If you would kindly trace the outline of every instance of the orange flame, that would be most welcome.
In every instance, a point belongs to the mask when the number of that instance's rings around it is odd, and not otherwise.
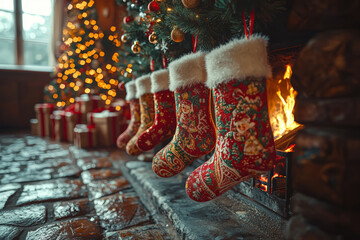
[[[278,139],[285,134],[291,130],[301,125],[294,121],[293,111],[295,104],[295,98],[297,93],[291,85],[290,80],[292,73],[291,66],[286,64],[286,70],[283,79],[278,80],[278,88],[276,92],[277,98],[278,106],[276,110],[270,113],[270,121],[275,139]],[[286,90],[282,91],[285,88],[279,88],[284,84]]]

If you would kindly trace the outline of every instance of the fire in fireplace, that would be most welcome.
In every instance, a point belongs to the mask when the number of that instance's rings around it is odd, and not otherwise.
[[[248,180],[238,185],[234,190],[237,191],[286,218],[289,216],[289,202],[291,194],[291,158],[294,146],[293,141],[297,131],[304,127],[294,120],[293,110],[295,105],[295,98],[297,93],[292,86],[290,81],[292,72],[291,65],[294,59],[294,54],[289,57],[281,55],[283,58],[281,62],[283,67],[277,68],[282,70],[275,74],[273,78],[267,81],[268,89],[268,96],[269,116],[274,136],[277,153],[277,158],[273,168],[268,173]]]

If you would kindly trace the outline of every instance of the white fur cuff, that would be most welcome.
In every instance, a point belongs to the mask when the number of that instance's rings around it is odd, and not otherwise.
[[[158,70],[152,73],[151,76],[151,92],[154,93],[161,92],[159,91],[169,90],[169,71],[166,69],[162,69],[164,70]]]
[[[259,35],[254,35],[247,39],[236,39],[210,52],[206,57],[206,67],[208,78],[206,84],[209,88],[215,88],[219,83],[227,82],[233,79],[243,79],[250,76],[257,77],[266,77],[271,76],[271,68],[268,63],[267,46],[267,38]]]
[[[170,84],[169,88],[172,92],[179,88],[186,87],[200,83],[204,83],[206,80],[205,57],[205,53],[197,52],[196,54],[192,53],[184,56],[170,63],[169,66]]]
[[[151,85],[150,74],[147,74],[143,76],[136,79],[135,81],[137,90],[136,97],[139,98],[143,95],[149,93],[151,93]]]
[[[125,84],[126,94],[126,100],[129,101],[136,98],[136,91],[137,93],[136,88],[135,81],[131,81]]]

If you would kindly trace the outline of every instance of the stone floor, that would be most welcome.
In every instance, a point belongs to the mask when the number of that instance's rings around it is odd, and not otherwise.
[[[0,140],[0,239],[89,239],[172,239],[164,226],[157,224],[121,171],[114,162],[119,160],[112,157],[114,149],[101,149],[89,151],[79,150],[68,144],[61,144],[26,134],[1,134]]]

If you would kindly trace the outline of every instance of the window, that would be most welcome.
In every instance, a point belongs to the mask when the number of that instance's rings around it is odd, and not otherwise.
[[[52,31],[51,32],[53,0],[7,0],[0,3],[0,64],[9,64],[11,65],[18,64],[44,66],[49,66],[50,62],[49,60],[50,42]]]

